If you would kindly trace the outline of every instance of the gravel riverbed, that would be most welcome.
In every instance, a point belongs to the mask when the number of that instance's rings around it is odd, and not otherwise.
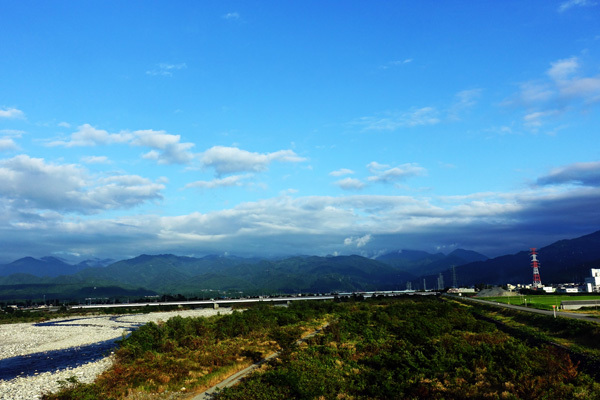
[[[118,339],[140,325],[151,321],[156,322],[160,320],[165,321],[170,318],[177,315],[184,317],[212,316],[218,313],[225,314],[232,312],[229,308],[215,309],[201,309],[126,315],[110,315],[79,317],[74,317],[67,320],[59,319],[43,325],[25,323],[17,324],[0,325],[0,360],[8,358],[49,351],[73,348],[113,339]],[[67,379],[74,376],[81,382],[91,382],[100,374],[112,365],[112,358],[108,356],[98,361],[90,362],[77,366],[68,367],[60,370],[27,376],[20,376],[10,380],[0,380],[0,400],[28,400],[41,398],[42,393],[55,391],[60,388],[58,381]]]

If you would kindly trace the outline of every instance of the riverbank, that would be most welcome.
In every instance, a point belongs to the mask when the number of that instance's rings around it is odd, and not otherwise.
[[[174,316],[191,317],[209,316],[230,313],[232,309],[222,308],[217,310],[213,309],[201,309],[126,315],[107,315],[83,317],[75,317],[68,319],[60,319],[40,324],[23,323],[6,325],[0,325],[0,360],[32,354],[83,346],[104,341],[118,339],[139,326],[149,322],[165,321]],[[8,380],[0,380],[0,400],[39,399],[43,392],[52,392],[59,389],[58,381],[67,379],[74,376],[81,382],[91,382],[101,373],[112,365],[110,355],[98,361],[92,362],[79,361],[78,365],[70,365],[57,371],[36,373],[26,376],[21,376]]]

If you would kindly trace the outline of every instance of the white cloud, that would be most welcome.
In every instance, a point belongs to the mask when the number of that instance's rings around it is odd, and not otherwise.
[[[460,119],[461,113],[462,113],[475,106],[479,97],[480,97],[483,89],[471,89],[458,92],[455,96],[454,103],[449,107],[448,114],[449,118],[455,120]]]
[[[52,146],[77,147],[103,145],[117,143],[125,143],[129,141],[133,138],[132,134],[127,132],[115,133],[110,133],[105,130],[97,129],[88,124],[86,124],[79,126],[77,131],[71,134],[69,141],[62,140],[52,141],[47,145]]]
[[[504,104],[524,107],[523,123],[525,127],[536,131],[550,121],[549,116],[560,116],[586,111],[600,102],[600,75],[594,76],[582,76],[578,73],[581,68],[581,62],[576,56],[551,62],[544,80],[524,82],[520,86],[520,91],[511,99]],[[555,132],[565,126],[556,126],[549,131]],[[560,123],[559,119],[555,118],[556,122]]]
[[[58,140],[50,142],[48,146],[78,147],[87,146],[118,144],[128,144],[133,146],[148,147],[152,149],[143,156],[143,158],[153,160],[161,164],[185,164],[191,162],[195,155],[189,151],[194,147],[194,143],[180,143],[181,138],[180,135],[174,135],[161,131],[152,130],[122,131],[118,133],[109,133],[108,131],[95,128],[87,123],[78,127],[78,130],[72,134],[68,140]]]
[[[596,2],[588,0],[569,0],[560,4],[558,10],[559,12],[563,12],[575,7],[591,6],[596,5]]]
[[[577,57],[572,57],[568,59],[559,60],[555,62],[551,63],[551,68],[547,72],[548,76],[557,81],[565,80],[566,79],[576,72],[579,67],[579,63]]]
[[[223,16],[224,19],[229,20],[239,20],[240,18],[240,14],[236,12],[231,12],[224,15]]]
[[[385,64],[379,66],[380,69],[387,69],[395,67],[397,67],[411,63],[414,60],[411,58],[406,58],[408,59],[401,60],[397,60],[388,62]]]
[[[562,84],[560,88],[560,92],[563,97],[569,99],[582,99],[587,104],[596,103],[600,101],[600,76],[595,77],[575,78]]]
[[[234,147],[214,146],[203,153],[201,157],[202,164],[206,167],[214,168],[217,175],[248,171],[249,172],[259,172],[267,170],[269,164],[274,161],[285,162],[301,162],[307,160],[297,155],[291,150],[281,150],[276,152],[263,154],[250,152]]]
[[[549,84],[545,84],[533,82],[525,82],[520,85],[519,102],[527,106],[535,105],[546,102],[550,100],[555,96],[555,92]]]
[[[164,184],[156,183],[148,179],[137,175],[120,175],[99,179],[95,184],[95,186],[86,193],[86,197],[90,199],[90,204],[95,205],[100,209],[108,210],[113,209],[130,208],[151,200],[161,199],[160,191],[164,189]]]
[[[197,181],[190,183],[185,186],[187,188],[192,188],[211,189],[219,187],[242,186],[242,180],[250,177],[252,175],[246,174],[242,175],[234,175],[230,176],[220,179],[214,179],[210,181]]]
[[[105,156],[86,156],[81,158],[81,161],[87,164],[109,164],[110,160]]]
[[[364,188],[365,184],[361,181],[359,179],[351,178],[344,178],[346,179],[342,179],[335,182],[336,185],[345,190],[359,190]]]
[[[8,136],[17,137],[21,137],[24,133],[25,135],[25,131],[12,129],[0,129],[0,134]]]
[[[151,70],[146,71],[146,75],[157,76],[172,76],[174,71],[185,69],[187,68],[187,63],[173,64],[165,63],[161,63],[156,66],[156,68]]]
[[[529,128],[534,128],[532,129],[538,128],[542,126],[545,119],[549,117],[555,116],[559,114],[559,110],[549,110],[545,111],[540,111],[534,112],[527,114],[523,117],[524,125]]]
[[[575,74],[580,67],[580,63],[576,56],[571,58],[559,60],[550,64],[552,65],[547,72],[548,76],[551,77],[554,82],[553,94],[559,102],[565,103],[564,108],[568,105],[576,105],[572,102],[581,100],[586,104],[594,103],[600,100],[600,75],[591,77],[577,76]]]
[[[410,248],[427,250],[446,245],[476,250],[491,256],[526,250],[532,243],[545,245],[559,239],[579,236],[597,230],[600,223],[598,207],[600,188],[587,186],[537,186],[521,193],[498,193],[467,195],[437,206],[438,199],[397,196],[358,195],[336,197],[312,196],[295,198],[284,196],[243,203],[231,208],[205,213],[196,212],[181,216],[134,215],[112,219],[91,219],[73,218],[51,211],[41,212],[29,209],[13,210],[16,197],[6,198],[6,170],[0,172],[0,222],[11,229],[0,230],[0,238],[6,249],[20,256],[29,255],[32,248],[42,255],[58,250],[118,258],[132,257],[146,251],[182,254],[204,254],[229,252],[238,255],[340,254],[354,252],[358,243],[374,252],[384,249]],[[123,178],[119,183],[129,188],[137,180]],[[138,178],[137,186],[143,187],[154,183]],[[108,186],[111,182],[98,180],[97,186]],[[77,192],[82,186],[72,183]],[[50,231],[53,239],[48,241]]]
[[[351,125],[361,126],[365,130],[374,130],[378,131],[385,130],[392,131],[406,127],[412,127],[438,124],[440,122],[439,113],[434,107],[424,107],[423,108],[413,109],[408,111],[387,113],[377,116],[363,117],[351,122]]]
[[[376,162],[371,162],[366,166],[373,175],[368,178],[369,181],[376,182],[389,183],[405,179],[410,177],[423,175],[426,173],[426,169],[415,163],[407,163],[391,168],[387,165],[380,164]]]
[[[19,148],[13,139],[9,137],[2,137],[4,138],[0,138],[0,151],[7,151],[16,150]]]
[[[365,246],[367,244],[372,240],[372,236],[371,234],[367,234],[361,237],[353,237],[345,238],[344,241],[344,245],[349,246],[355,246],[356,248],[360,248]]]
[[[85,214],[96,213],[103,210],[129,208],[149,200],[161,198],[160,191],[164,189],[164,185],[152,182],[148,179],[137,176],[117,176],[93,179],[83,167],[73,164],[60,164],[46,163],[44,159],[30,157],[26,155],[21,155],[8,159],[0,161],[0,199],[10,201],[11,207],[15,210],[52,210],[60,212],[75,212]]]
[[[21,110],[14,108],[0,108],[0,118],[13,119],[20,119],[24,118],[25,114]]]
[[[69,123],[65,122],[62,122],[58,123],[59,128],[60,127],[69,128],[72,126]]]
[[[492,133],[501,135],[514,134],[515,132],[513,128],[509,126],[495,126],[485,130],[486,132],[490,132]]]
[[[190,162],[195,156],[189,151],[194,147],[194,143],[180,143],[181,135],[171,135],[163,131],[145,130],[141,130],[133,132],[134,138],[131,142],[132,145],[149,147],[154,149],[144,155],[144,158],[155,160],[160,164],[184,164]]]
[[[329,175],[332,176],[337,177],[347,175],[354,174],[354,171],[346,168],[343,168],[338,170],[330,172]]]

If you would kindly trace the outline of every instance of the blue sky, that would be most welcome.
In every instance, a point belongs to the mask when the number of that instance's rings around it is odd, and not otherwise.
[[[600,229],[600,2],[585,0],[478,2],[454,1],[385,2],[139,1],[4,1],[0,2],[0,234],[0,260],[10,261],[23,256],[60,256],[74,261],[94,257],[127,258],[146,252],[201,256],[209,253],[272,256],[292,254],[359,254],[371,256],[402,248],[449,252],[457,248],[473,249],[492,256],[545,246],[559,239],[579,236]]]

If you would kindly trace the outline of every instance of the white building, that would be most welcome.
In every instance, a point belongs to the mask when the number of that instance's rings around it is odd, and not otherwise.
[[[591,269],[591,277],[585,278],[585,285],[587,288],[587,292],[600,292],[600,269]]]

